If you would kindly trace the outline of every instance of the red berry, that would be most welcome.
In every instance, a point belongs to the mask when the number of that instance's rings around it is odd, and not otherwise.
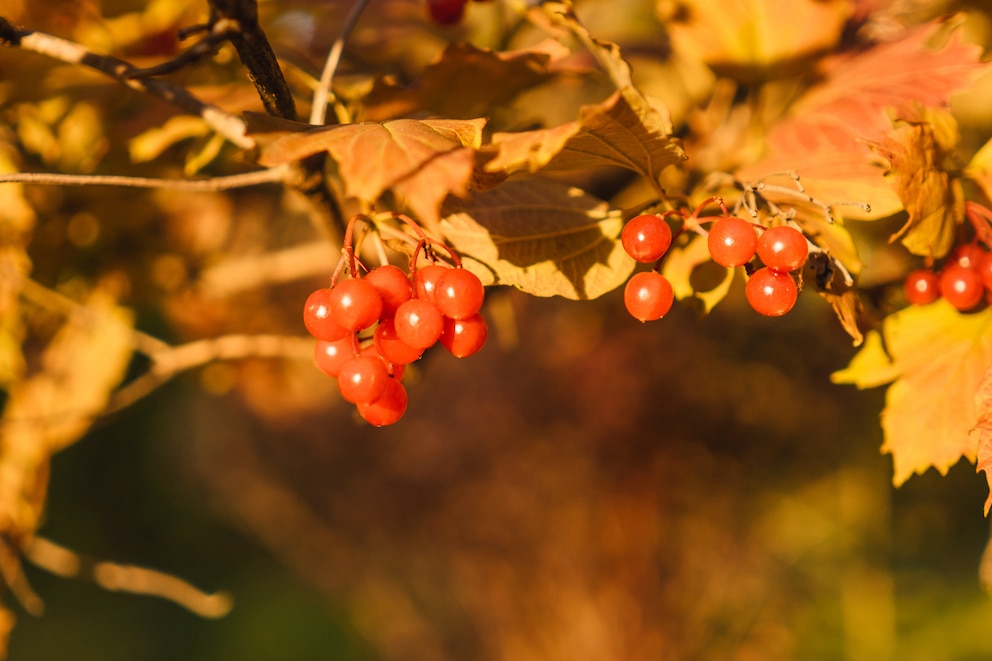
[[[323,288],[312,292],[305,303],[303,317],[305,326],[310,334],[320,340],[331,342],[348,335],[349,331],[341,326],[335,321],[329,305],[331,289]]]
[[[654,271],[636,273],[626,284],[624,292],[624,302],[629,313],[635,318],[643,322],[656,320],[668,313],[674,303],[674,293],[672,285],[664,276]]]
[[[672,241],[672,233],[670,227],[660,216],[653,214],[642,214],[630,220],[624,225],[621,235],[621,242],[627,254],[638,262],[649,263],[659,260],[670,248]]]
[[[382,360],[386,365],[387,371],[390,377],[401,381],[405,373],[406,365],[397,364],[392,362],[387,358],[381,355],[374,343],[362,347],[359,355],[371,356]]]
[[[400,306],[394,318],[394,322],[397,336],[409,346],[420,349],[427,349],[438,341],[443,329],[443,316],[435,303],[419,299],[411,299]]]
[[[423,353],[423,349],[412,347],[398,337],[395,326],[395,320],[387,318],[380,321],[374,333],[374,345],[380,355],[387,361],[395,365],[403,365],[411,363],[420,358]]]
[[[391,381],[385,362],[380,358],[367,355],[361,355],[347,360],[341,365],[338,375],[338,388],[343,398],[352,403],[371,403],[383,394],[388,382]]]
[[[467,357],[476,353],[483,347],[488,333],[487,324],[481,315],[477,314],[464,319],[457,319],[445,318],[440,343],[454,356],[460,358]]]
[[[407,408],[408,402],[408,396],[405,388],[399,380],[390,378],[381,396],[371,403],[361,403],[357,404],[358,413],[371,425],[379,427],[393,424],[402,418]]]
[[[416,270],[412,276],[413,294],[415,298],[431,301],[435,301],[435,290],[437,281],[451,269],[451,268],[437,264],[429,264]]]
[[[756,270],[747,281],[745,292],[746,299],[754,310],[763,315],[775,317],[784,315],[791,310],[797,300],[798,290],[790,275],[766,267]]]
[[[404,302],[412,298],[413,292],[411,283],[406,273],[397,266],[389,264],[372,269],[363,279],[373,285],[380,295],[383,302],[381,314],[382,318],[393,316],[397,308]]]
[[[331,290],[329,298],[329,305],[331,312],[337,323],[350,331],[358,331],[371,326],[380,318],[383,306],[382,298],[374,286],[362,279],[352,278],[338,282]]]
[[[987,253],[980,245],[973,243],[959,246],[952,254],[950,261],[958,264],[963,267],[975,269],[978,267],[981,261]]]
[[[977,270],[962,266],[958,263],[952,262],[943,269],[940,275],[940,294],[959,311],[965,311],[973,309],[982,301],[985,291],[982,277]]]
[[[483,303],[485,293],[484,288],[479,278],[473,273],[462,268],[449,269],[437,280],[434,291],[434,301],[444,316],[454,319],[465,319],[478,313]]]
[[[331,342],[318,339],[314,351],[314,360],[317,367],[328,376],[337,377],[342,364],[349,359],[354,357],[354,337],[350,334],[345,337]]]
[[[940,297],[940,291],[939,276],[930,269],[916,269],[908,274],[904,283],[904,289],[907,300],[913,305],[925,305],[933,302]]]
[[[716,221],[710,229],[707,240],[710,254],[715,262],[726,267],[733,267],[740,266],[751,260],[755,253],[757,245],[757,239],[754,228],[750,223],[742,219],[734,217],[723,217]]]
[[[467,0],[427,0],[427,5],[430,17],[435,23],[442,25],[452,25],[458,23],[462,18]]]
[[[805,262],[808,256],[808,245],[802,232],[788,225],[779,225],[765,230],[758,239],[756,249],[757,255],[766,266],[774,270],[782,272],[790,272],[799,269]]]

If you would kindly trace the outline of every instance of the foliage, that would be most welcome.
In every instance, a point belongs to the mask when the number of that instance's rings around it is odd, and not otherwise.
[[[96,1],[78,9],[14,3],[0,21],[0,72],[0,379],[6,394],[0,429],[0,568],[14,596],[31,612],[41,608],[22,572],[22,559],[60,574],[83,572],[70,553],[40,537],[51,457],[82,438],[99,417],[124,409],[182,371],[201,366],[209,389],[236,390],[258,416],[275,420],[314,412],[337,396],[314,376],[312,346],[299,323],[306,288],[364,276],[369,264],[395,263],[414,274],[427,262],[466,267],[490,286],[589,303],[622,289],[636,271],[658,270],[680,305],[707,314],[733,306],[741,278],[756,284],[771,273],[751,254],[743,266],[720,267],[711,258],[706,226],[720,216],[740,215],[757,231],[788,225],[808,242],[808,259],[773,276],[828,306],[859,351],[833,380],[863,388],[886,386],[882,452],[892,454],[895,486],[932,467],[944,474],[963,457],[992,479],[992,267],[986,269],[981,303],[960,311],[948,300],[909,306],[902,282],[915,269],[941,270],[959,262],[962,246],[992,251],[992,118],[952,102],[965,92],[987,101],[987,13],[910,12],[897,2],[743,0],[586,2],[450,2],[452,20],[433,24],[422,0],[384,0],[371,10],[362,2],[296,3],[291,8],[245,0],[158,0],[108,19]],[[670,250],[651,267],[639,267],[624,250],[620,235],[628,219],[656,213],[675,231]],[[124,588],[165,596],[209,617],[227,612],[227,600],[157,575]],[[493,306],[493,327],[513,328],[512,314]],[[168,342],[137,329],[166,320]],[[357,330],[354,347],[371,342],[370,326]],[[276,359],[275,377],[250,359]]]

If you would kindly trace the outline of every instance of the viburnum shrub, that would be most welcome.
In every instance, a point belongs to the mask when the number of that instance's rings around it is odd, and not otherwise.
[[[421,358],[426,350],[439,342],[455,357],[463,358],[480,351],[487,337],[487,324],[480,313],[484,300],[484,287],[477,275],[463,268],[457,254],[443,242],[431,241],[413,219],[403,214],[385,213],[378,216],[355,215],[347,225],[342,248],[342,256],[328,287],[315,290],[304,303],[303,317],[305,328],[317,339],[313,361],[321,371],[336,379],[342,398],[356,405],[359,415],[374,426],[392,425],[401,418],[408,406],[408,395],[402,381],[405,366]],[[370,233],[389,221],[399,221],[414,232],[416,245],[409,260],[409,272],[389,262],[368,270],[354,251],[356,227]],[[447,262],[438,257],[438,251],[446,253]]]

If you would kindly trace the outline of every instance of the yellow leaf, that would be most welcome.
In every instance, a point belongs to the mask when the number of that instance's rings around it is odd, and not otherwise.
[[[985,503],[984,512],[987,517],[992,507],[992,368],[989,368],[985,373],[980,387],[974,398],[978,416],[978,421],[972,433],[978,436],[977,449],[976,472],[984,471],[990,488],[990,492]]]
[[[665,259],[662,270],[663,275],[671,282],[677,298],[682,301],[691,300],[698,302],[703,312],[708,313],[726,296],[732,284],[735,270],[717,265],[712,259],[706,241],[700,237],[692,238],[687,244],[678,243],[671,248]]]
[[[633,269],[633,264],[617,238],[623,223],[620,213],[609,210],[606,203],[577,189],[553,181],[507,181],[490,191],[473,193],[468,199],[451,201],[441,227],[445,238],[453,248],[468,257],[466,266],[482,273],[486,283],[509,285],[538,296],[561,296],[572,299],[592,299],[614,289],[624,282]]]
[[[200,117],[181,115],[168,119],[164,124],[152,128],[134,137],[129,144],[129,152],[132,162],[141,163],[151,161],[157,158],[168,148],[184,140],[201,137],[211,132],[210,128]]]
[[[943,474],[963,457],[975,462],[978,447],[970,432],[977,417],[975,396],[987,371],[992,365],[992,308],[970,314],[961,314],[942,299],[927,306],[911,306],[886,318],[883,326],[884,352],[876,333],[869,333],[864,346],[848,368],[834,375],[835,381],[871,388],[894,379],[887,392],[882,421],[884,436],[883,452],[892,453],[894,462],[894,483],[898,486],[912,475],[934,467]]]

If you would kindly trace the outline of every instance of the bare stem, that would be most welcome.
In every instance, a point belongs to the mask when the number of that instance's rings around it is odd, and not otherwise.
[[[321,125],[325,123],[327,102],[330,94],[332,80],[340,61],[344,45],[354,28],[360,15],[370,0],[357,0],[348,14],[342,27],[341,32],[333,44],[327,58],[317,87],[314,92],[309,123],[313,125]]]
[[[23,183],[49,185],[104,186],[113,186],[191,191],[219,191],[271,183],[285,183],[292,173],[287,164],[270,169],[247,173],[196,180],[188,180],[136,177],[117,175],[86,175],[51,173],[0,173],[0,183]]]

